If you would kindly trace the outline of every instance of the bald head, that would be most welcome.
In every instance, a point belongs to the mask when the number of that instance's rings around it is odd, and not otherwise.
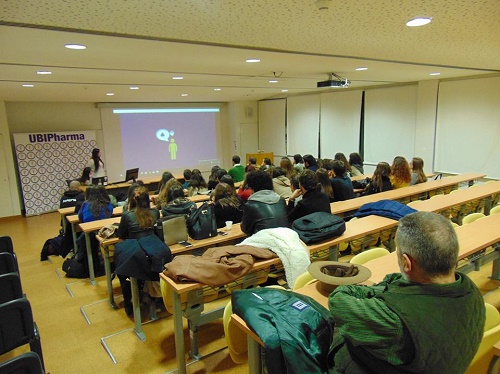
[[[81,189],[81,185],[80,182],[76,181],[71,181],[69,186],[69,190],[73,190],[77,191]]]

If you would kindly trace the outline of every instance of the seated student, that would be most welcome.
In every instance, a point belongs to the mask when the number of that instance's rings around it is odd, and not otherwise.
[[[300,174],[303,170],[305,168],[304,163],[303,157],[299,154],[295,154],[293,157],[294,160],[293,163],[294,168],[297,174]]]
[[[283,157],[280,162],[280,167],[284,170],[285,174],[286,177],[289,178],[293,175],[296,175],[297,173],[296,168],[295,170],[294,166],[288,157]]]
[[[171,196],[170,192],[172,187],[174,186],[178,186],[182,187],[182,185],[177,179],[173,178],[166,182],[155,201],[156,207],[156,208],[160,210],[165,206],[171,201]]]
[[[344,165],[346,171],[345,172],[349,178],[352,176],[352,170],[351,166],[348,161],[344,153],[339,152],[335,154],[334,159],[334,160],[341,161],[345,164]]]
[[[262,170],[247,173],[246,179],[247,185],[254,192],[248,199],[246,203],[243,207],[243,215],[241,225],[242,231],[249,235],[251,235],[263,229],[282,227],[288,227],[288,223],[286,211],[286,201],[273,191],[273,184],[270,174]]]
[[[410,185],[413,185],[426,182],[427,178],[423,170],[424,164],[424,162],[422,158],[418,157],[413,157],[410,166],[412,170],[412,173]]]
[[[354,198],[354,191],[353,186],[351,180],[347,175],[344,163],[342,161],[334,160],[332,164],[334,176],[330,180],[332,186],[334,197],[333,201],[342,201]]]
[[[207,185],[209,190],[213,190],[215,187],[219,182],[218,178],[217,177],[217,172],[221,169],[220,166],[216,165],[215,165],[211,168],[211,172],[208,179]],[[184,188],[187,189],[187,187]]]
[[[237,223],[241,222],[243,212],[241,206],[241,202],[237,196],[234,187],[221,181],[213,191],[212,198],[214,202],[214,209],[218,228],[225,227],[225,221],[231,221]]]
[[[310,154],[307,154],[303,156],[304,165],[304,169],[308,169],[313,171],[315,172],[318,168],[318,166],[316,158]]]
[[[183,185],[183,189],[187,189],[188,184],[191,177],[192,173],[190,169],[185,169],[183,172],[184,181]]]
[[[276,193],[281,197],[286,199],[291,196],[290,184],[290,180],[286,177],[285,172],[281,167],[272,167],[268,169],[272,174],[273,188]]]
[[[75,212],[77,212],[85,199],[85,196],[81,188],[80,182],[75,180],[70,182],[69,187],[63,194],[60,200],[59,208],[78,207],[78,209],[75,208]]]
[[[389,164],[385,162],[378,163],[373,175],[364,192],[364,195],[368,195],[390,190],[392,190],[392,185],[389,178],[391,169]]]
[[[263,159],[261,166],[259,170],[265,170],[269,169],[273,165],[271,161],[271,159],[266,157],[266,158]]]
[[[149,194],[146,188],[141,186],[135,189],[135,193],[131,200],[135,201],[131,205],[133,209],[123,212],[117,232],[120,239],[138,239],[145,236],[154,234],[154,224],[160,216],[159,211],[155,208],[150,208],[150,201]],[[133,314],[132,295],[130,283],[126,276],[118,275],[121,285],[124,302],[124,307],[127,315],[132,316]],[[139,289],[142,289],[144,282],[138,279]]]
[[[211,191],[213,191],[217,185],[221,180],[222,177],[226,176],[226,175],[230,177],[230,176],[225,169],[221,168],[218,168],[214,174],[213,179],[208,181],[208,189]],[[234,185],[234,180],[233,183]]]
[[[411,181],[411,171],[408,163],[405,158],[401,156],[394,157],[393,163],[391,167],[391,173],[390,177],[391,183],[394,189],[409,186]]]
[[[240,163],[240,157],[237,155],[233,155],[232,160],[233,166],[228,170],[228,174],[232,177],[235,183],[243,181],[245,173],[245,169]]]
[[[251,195],[253,194],[253,190],[252,189],[248,187],[247,180],[249,173],[248,173],[245,178],[237,192],[237,194],[240,199],[243,203],[247,203],[246,202]]]
[[[248,161],[248,163],[245,167],[245,173],[246,173],[257,170],[257,164],[256,166],[257,161],[255,157],[250,157]]]
[[[145,187],[143,181],[139,180],[136,180],[138,181],[132,183],[129,187],[127,191],[127,198],[123,201],[118,202],[118,206],[122,206],[123,207],[123,211],[130,210],[131,208],[131,204],[133,204],[134,200],[133,198],[135,194],[135,190],[139,187]]]
[[[382,282],[373,286],[355,285],[338,286],[329,296],[329,308],[335,322],[335,331],[329,360],[332,364],[329,373],[465,373],[482,340],[485,320],[485,306],[483,297],[474,283],[464,274],[456,272],[459,248],[457,236],[449,220],[438,214],[427,212],[416,212],[400,219],[396,235],[396,251],[401,273],[387,274]]]
[[[329,197],[330,203],[334,201],[333,189],[330,180],[330,175],[329,171],[324,168],[321,168],[317,170],[316,174],[320,188],[323,193]]]
[[[299,176],[299,189],[294,191],[294,192],[288,201],[287,210],[288,221],[291,223],[295,220],[314,212],[331,212],[330,202],[328,197],[320,189],[317,177],[315,172],[305,169]],[[302,195],[302,200],[295,206],[294,199],[299,196]]]
[[[363,161],[359,153],[354,152],[349,155],[349,163],[351,167],[351,172],[352,176],[359,176],[364,175],[364,172]]]
[[[208,192],[208,186],[199,169],[193,169],[191,178],[188,184],[187,193],[188,196],[194,196],[198,194],[207,194]]]
[[[221,176],[219,180],[220,183],[225,183],[229,185],[234,189],[235,189],[235,184],[233,179],[229,174],[225,174]]]
[[[175,179],[172,173],[168,171],[165,171],[162,175],[162,177],[160,181],[158,186],[158,190],[155,191],[155,194],[160,194],[162,190],[165,185],[169,180],[174,178]]]
[[[297,173],[296,175],[293,175],[290,179],[290,189],[293,196],[294,191],[298,189],[300,189],[300,185]],[[297,205],[298,202],[301,201],[301,200],[303,196],[301,193],[300,195],[294,198],[294,205]]]
[[[93,173],[91,167],[85,167],[83,170],[81,177],[77,179],[78,183],[79,181],[81,185],[85,185],[87,186],[91,184],[91,178],[93,177]]]
[[[83,203],[78,213],[79,220],[83,223],[90,222],[102,219],[109,218],[112,216],[113,208],[106,190],[103,186],[87,186],[85,195],[86,199]]]
[[[161,212],[163,217],[170,216],[168,215],[186,214],[186,215],[190,214],[192,210],[196,209],[196,203],[187,199],[184,195],[184,191],[182,187],[179,182],[179,184],[174,184],[170,189],[168,203],[162,207]]]

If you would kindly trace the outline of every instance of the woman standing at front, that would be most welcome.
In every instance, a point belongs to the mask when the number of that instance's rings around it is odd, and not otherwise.
[[[91,169],[93,173],[93,178],[97,178],[106,176],[106,171],[104,167],[104,164],[101,158],[101,153],[100,149],[96,148],[95,147],[92,151],[92,156],[86,166],[91,168]]]

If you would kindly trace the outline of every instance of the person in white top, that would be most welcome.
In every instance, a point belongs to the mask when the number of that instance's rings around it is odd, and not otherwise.
[[[93,173],[93,178],[97,178],[107,176],[106,171],[104,167],[104,164],[101,158],[101,153],[100,149],[96,148],[95,147],[92,151],[92,157],[89,161],[86,166],[91,168],[91,169]]]

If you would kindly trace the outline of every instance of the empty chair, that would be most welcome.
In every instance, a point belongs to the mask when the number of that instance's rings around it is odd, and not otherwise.
[[[493,347],[500,339],[500,312],[492,305],[485,302],[486,312],[486,317],[483,337],[478,349],[466,373],[468,374],[485,373],[489,372],[488,369],[490,363],[494,355],[493,351]]]
[[[16,261],[15,257],[10,253],[6,252],[0,252],[0,274],[3,274],[13,272],[17,272],[18,267]]]
[[[44,370],[41,361],[39,357],[36,353],[32,352],[26,352],[7,361],[0,363],[0,372],[3,374],[44,374]]]
[[[0,253],[5,252],[10,253],[14,258],[15,259],[16,271],[19,272],[18,264],[17,263],[17,259],[16,255],[14,251],[12,239],[8,236],[1,236],[0,239]]]
[[[358,254],[351,258],[350,263],[352,264],[356,264],[361,265],[369,261],[389,254],[390,253],[387,249],[379,247],[375,247],[377,248],[372,248]]]
[[[38,329],[33,320],[32,310],[29,301],[25,298],[20,298],[0,304],[0,355],[22,346],[26,344],[30,344],[30,350],[36,353],[39,357],[44,368],[41,343]]]
[[[293,286],[293,290],[296,290],[316,280],[308,271],[306,271],[297,277]]]
[[[494,207],[490,209],[490,215],[492,214],[496,214],[500,213],[500,205],[498,205],[494,206]]]
[[[482,213],[471,213],[463,218],[462,223],[463,225],[471,223],[477,220],[485,217],[486,216]]]
[[[11,272],[13,273],[0,274],[0,304],[23,297],[23,295],[20,278],[17,272]]]

